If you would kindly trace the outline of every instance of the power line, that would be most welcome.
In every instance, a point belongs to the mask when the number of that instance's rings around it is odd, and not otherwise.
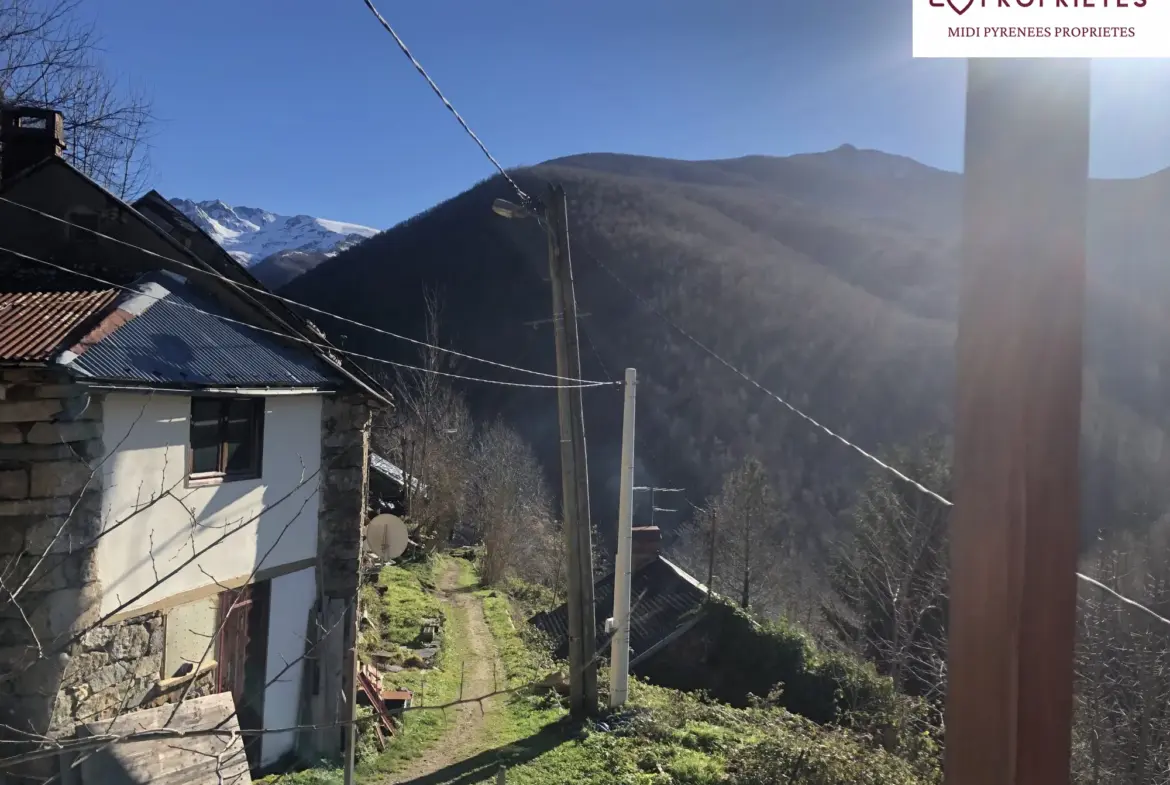
[[[386,336],[469,360],[509,370],[576,384],[591,384],[592,380],[568,378],[549,373],[532,370],[474,356],[405,336],[284,297],[261,286],[256,286],[232,280],[218,271],[205,269],[158,253],[145,248],[12,200],[0,195],[0,201],[20,208],[42,217],[86,232],[94,236],[223,281],[241,289],[253,291],[290,305]]]
[[[666,323],[717,361],[755,387],[774,399],[789,410],[829,436],[857,452],[863,457],[908,483],[921,492],[930,496],[948,506],[953,506],[949,500],[880,459],[876,456],[832,430],[767,388],[720,356],[656,308],[635,291],[597,258],[589,254],[595,264],[609,275],[632,296]]]
[[[780,403],[792,412],[833,438],[855,451],[869,461],[948,507],[955,507],[953,502],[905,474],[827,427],[795,407],[720,356],[656,308],[627,284],[595,256],[588,254],[595,264],[645,307],[694,344],[737,375]],[[1074,574],[1078,579],[1106,592],[1125,604],[1142,611],[1161,623],[1170,626],[1170,619],[1165,618],[1148,607],[1120,593],[1098,580],[1078,571]]]
[[[465,131],[509,184],[517,194],[523,204],[531,203],[531,199],[517,184],[504,169],[445,96],[417,59],[412,54],[404,42],[370,0],[364,0],[365,5],[394,39],[400,49],[427,82],[433,91],[457,120]]]
[[[444,372],[392,361],[339,348],[316,343],[302,337],[265,328],[232,318],[208,312],[185,303],[174,302],[165,298],[147,294],[136,289],[13,250],[0,246],[0,251],[30,261],[45,265],[66,273],[75,275],[149,299],[202,314],[221,321],[301,343],[326,353],[333,352],[391,366],[465,381],[521,388],[546,389],[559,389],[563,387],[577,387],[584,388],[617,385],[621,382],[591,382],[573,385],[555,385],[533,384],[479,378]]]

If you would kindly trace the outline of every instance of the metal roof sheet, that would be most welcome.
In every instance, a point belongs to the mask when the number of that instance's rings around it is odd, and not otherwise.
[[[391,480],[400,487],[405,488],[407,475],[403,470],[378,454],[371,452],[369,458],[371,467],[385,477]],[[416,478],[410,476],[410,483],[413,490],[426,494],[426,486]]]
[[[646,651],[676,630],[692,614],[700,610],[707,595],[704,586],[680,568],[659,556],[633,573],[631,579],[630,645],[634,656]],[[556,609],[536,614],[528,622],[550,637],[556,656],[563,659],[568,656],[568,626],[567,605],[563,604]],[[603,641],[607,636],[604,630],[605,620],[613,616],[614,602],[614,577],[611,573],[594,583],[596,640]]]
[[[140,288],[143,293],[122,301],[114,315],[120,324],[76,356],[69,358],[65,365],[77,374],[100,380],[201,387],[313,387],[335,385],[339,380],[310,349],[291,346],[268,334],[223,320],[239,318],[189,283],[159,275],[157,283],[149,283]]]
[[[62,348],[61,344],[88,320],[113,302],[117,296],[117,291],[112,289],[85,291],[0,293],[0,361],[46,361]]]

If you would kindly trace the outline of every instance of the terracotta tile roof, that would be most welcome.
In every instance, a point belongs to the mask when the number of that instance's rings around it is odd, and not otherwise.
[[[62,344],[85,322],[115,301],[118,292],[112,288],[103,290],[46,292],[0,293],[0,361],[46,361],[63,348]]]

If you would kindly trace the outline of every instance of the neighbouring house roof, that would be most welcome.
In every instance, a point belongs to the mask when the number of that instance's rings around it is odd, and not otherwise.
[[[145,277],[135,288],[138,292],[121,296],[95,328],[63,352],[57,361],[77,375],[96,380],[187,387],[245,387],[332,388],[341,381],[340,373],[324,364],[314,353],[297,350],[279,338],[225,319],[238,319],[217,301],[179,277],[163,273]]]
[[[61,345],[117,299],[118,291],[113,289],[79,291],[29,292],[0,293],[0,362],[43,362],[53,356]]]
[[[408,477],[414,491],[426,494],[426,486],[420,482],[417,478],[411,477],[403,470],[378,454],[370,452],[370,467],[401,487],[405,489]]]
[[[336,380],[346,380],[371,399],[392,406],[392,398],[386,389],[352,361],[339,355],[322,333],[289,307],[264,296],[265,287],[224,252],[222,258],[214,251],[196,250],[183,233],[175,233],[160,216],[178,212],[154,191],[131,206],[105,189],[60,157],[52,156],[0,184],[0,191],[23,203],[19,193],[20,187],[44,173],[66,171],[79,182],[97,190],[109,204],[138,221],[170,247],[172,260],[195,268],[191,282],[202,290],[206,299],[221,303],[220,312],[242,321],[261,324],[291,336],[286,340],[271,335],[271,343],[283,345],[288,353],[305,355],[303,363],[328,369],[328,374]],[[160,270],[168,269],[166,261],[152,262],[147,254],[143,254],[136,267],[128,265],[128,269],[144,272],[143,265]],[[188,276],[188,268],[170,269],[182,276]],[[259,292],[246,291],[241,285],[260,288]],[[145,215],[139,207],[155,207]],[[39,202],[50,213],[55,211]]]
[[[659,555],[631,575],[631,612],[630,637],[631,657],[635,658],[649,651],[685,625],[697,618],[707,598],[707,588],[686,571]],[[536,614],[528,622],[550,637],[556,657],[564,659],[568,654],[568,606],[563,604],[556,609]],[[594,583],[596,639],[599,643],[607,638],[604,628],[606,619],[614,615],[614,574],[610,573]]]

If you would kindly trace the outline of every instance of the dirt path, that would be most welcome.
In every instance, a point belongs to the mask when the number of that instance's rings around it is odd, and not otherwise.
[[[463,692],[464,698],[487,694],[495,688],[496,675],[504,672],[496,651],[493,638],[486,622],[481,601],[468,589],[459,589],[459,564],[453,561],[444,571],[438,582],[439,595],[447,606],[449,614],[459,614],[462,622],[454,632],[465,636],[463,643],[466,650]],[[407,783],[434,773],[470,757],[484,749],[485,720],[501,697],[484,700],[482,710],[477,703],[464,704],[448,710],[449,723],[442,738],[404,770],[393,776],[387,783]]]

